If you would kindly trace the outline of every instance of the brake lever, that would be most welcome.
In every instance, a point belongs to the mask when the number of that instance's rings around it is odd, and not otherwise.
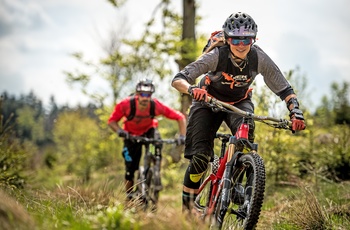
[[[202,101],[202,105],[204,105],[212,109],[213,112],[227,111],[226,110],[221,104],[217,103],[211,99],[212,100],[207,101],[209,102]]]

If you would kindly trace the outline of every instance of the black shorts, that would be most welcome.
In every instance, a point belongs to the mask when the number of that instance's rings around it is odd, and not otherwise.
[[[125,140],[123,149],[122,153],[124,160],[126,173],[125,171],[125,179],[128,180],[133,181],[134,179],[134,175],[135,171],[139,169],[139,165],[142,153],[142,143],[136,143],[129,140]],[[146,133],[141,136],[144,136],[150,138],[160,139],[161,138],[158,130],[154,128],[150,128]],[[157,147],[161,149],[162,145],[158,146]]]
[[[194,154],[201,152],[213,157],[214,152],[213,151],[215,134],[220,127],[223,121],[227,124],[230,129],[232,134],[236,133],[237,129],[242,122],[242,117],[236,114],[229,113],[223,112],[213,112],[211,108],[209,108],[198,101],[194,101],[190,109],[189,118],[187,128],[185,148],[185,158],[191,159]],[[250,99],[246,99],[234,105],[242,110],[253,113],[254,111],[254,106]],[[250,136],[254,134],[254,129],[252,129],[249,134]]]

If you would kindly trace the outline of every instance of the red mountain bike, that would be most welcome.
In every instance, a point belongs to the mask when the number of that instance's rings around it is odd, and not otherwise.
[[[198,195],[195,201],[195,208],[200,212],[203,219],[209,220],[211,227],[219,229],[254,229],[257,225],[264,197],[265,185],[265,169],[264,162],[257,152],[258,144],[249,142],[248,137],[249,125],[246,119],[251,119],[262,122],[275,128],[291,130],[291,122],[285,119],[282,119],[257,115],[243,111],[232,105],[222,102],[208,96],[207,105],[217,111],[222,111],[240,114],[244,119],[237,132],[234,136],[227,134],[215,134],[221,141],[221,150],[220,155],[215,157],[202,180]]]

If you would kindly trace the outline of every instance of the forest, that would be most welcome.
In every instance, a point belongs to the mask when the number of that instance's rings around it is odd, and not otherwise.
[[[1,221],[9,224],[8,230],[15,226],[19,229],[27,229],[28,225],[38,229],[150,229],[157,225],[161,229],[168,229],[169,220],[175,220],[174,225],[181,223],[184,229],[192,229],[191,225],[179,216],[181,202],[180,198],[182,175],[187,162],[182,158],[176,161],[170,155],[164,154],[162,173],[165,188],[159,200],[168,214],[164,216],[152,216],[152,213],[141,213],[124,206],[123,179],[123,162],[121,152],[122,141],[107,128],[107,120],[111,109],[92,104],[74,107],[56,105],[53,97],[49,108],[44,108],[41,101],[32,93],[17,98],[3,91],[0,106],[1,115],[0,138],[1,164],[0,185],[2,189]],[[324,97],[323,104],[312,114],[305,108],[307,130],[295,134],[285,131],[273,129],[262,124],[257,124],[256,142],[260,143],[259,152],[266,162],[267,180],[266,199],[259,224],[260,228],[293,229],[346,229],[350,226],[349,211],[350,150],[349,101],[349,84],[338,85],[334,83],[332,87],[334,94],[331,98]],[[266,113],[266,108],[276,108],[279,104],[272,100],[268,92],[262,90],[254,97],[259,99],[257,113]],[[160,119],[160,131],[165,138],[173,138],[177,131],[176,124],[165,119]],[[182,149],[167,147],[164,152],[181,154]]]
[[[207,229],[202,223],[193,223],[181,214],[181,196],[183,175],[188,162],[183,158],[183,148],[165,145],[161,173],[164,188],[161,192],[158,212],[144,212],[139,210],[137,204],[126,205],[123,185],[124,177],[124,164],[122,154],[122,140],[107,127],[107,120],[115,104],[106,102],[107,95],[89,92],[89,86],[93,78],[103,79],[109,86],[114,102],[120,100],[123,95],[133,92],[136,80],[142,73],[157,75],[157,88],[169,88],[172,76],[169,60],[175,60],[180,69],[199,55],[208,36],[200,35],[194,40],[195,14],[192,18],[193,28],[186,34],[182,16],[171,12],[168,0],[161,3],[165,26],[159,33],[151,30],[154,20],[147,22],[142,38],[131,41],[112,36],[106,46],[106,56],[101,58],[97,64],[84,59],[83,53],[73,53],[71,57],[85,67],[73,72],[65,69],[68,84],[76,84],[91,100],[90,104],[73,106],[57,104],[53,95],[48,106],[34,92],[17,96],[5,91],[0,93],[0,229],[161,229]],[[332,95],[323,95],[321,103],[311,110],[307,89],[308,80],[298,67],[284,72],[286,77],[296,89],[306,121],[307,129],[296,133],[272,128],[260,123],[256,124],[255,140],[259,145],[259,153],[264,159],[267,177],[264,202],[257,229],[350,229],[350,115],[350,82],[333,82],[329,87]],[[266,87],[254,86],[255,114],[288,117],[286,106]],[[169,96],[160,94],[160,99],[187,115],[191,98],[174,93]],[[159,129],[163,138],[174,138],[177,134],[177,123],[159,117]],[[116,7],[120,7],[118,1],[108,1]],[[229,132],[224,124],[220,131]],[[190,2],[184,0],[184,6]]]

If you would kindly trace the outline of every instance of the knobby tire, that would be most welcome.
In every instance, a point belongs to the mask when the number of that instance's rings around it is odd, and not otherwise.
[[[264,198],[265,184],[266,175],[265,172],[265,168],[263,160],[256,152],[252,152],[247,154],[242,155],[237,162],[237,166],[232,173],[231,180],[231,188],[229,193],[227,193],[230,198],[227,212],[222,216],[220,216],[220,211],[222,204],[221,202],[222,194],[220,194],[215,214],[216,220],[222,220],[221,225],[219,221],[215,224],[218,229],[255,229],[258,222]],[[234,191],[236,183],[241,183],[244,190],[244,196],[235,197],[236,193]]]
[[[155,176],[154,169],[155,168],[151,167],[147,175],[147,179],[146,182],[148,187],[148,191],[149,201],[153,203],[151,204],[153,207],[156,206],[157,203],[159,198],[159,190],[156,189],[156,180]]]
[[[138,179],[137,191],[139,192],[142,205],[144,211],[146,211],[149,207],[154,208],[156,203],[157,203],[159,196],[159,191],[155,191],[155,186],[153,172],[153,167],[149,168],[146,175],[141,175],[145,173],[145,170],[143,166],[140,166],[139,170]],[[144,185],[146,186],[145,191],[146,194],[142,194],[143,189],[142,188],[143,184]]]

